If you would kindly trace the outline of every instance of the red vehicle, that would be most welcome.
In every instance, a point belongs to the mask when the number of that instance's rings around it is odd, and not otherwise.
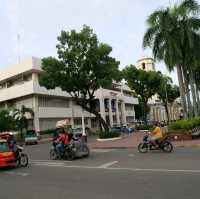
[[[11,150],[8,145],[7,140],[3,139],[0,139],[0,168],[5,167],[15,167],[16,165],[16,159],[13,152]]]

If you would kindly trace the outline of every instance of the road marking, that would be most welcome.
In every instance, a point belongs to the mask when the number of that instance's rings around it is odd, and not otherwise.
[[[109,162],[99,166],[98,168],[107,168],[119,162],[117,161],[111,161],[113,162]]]
[[[20,172],[8,171],[7,171],[3,173],[6,173],[4,174],[15,175],[25,177],[29,175],[29,173]]]
[[[136,155],[132,154],[127,155],[130,157],[134,157]]]
[[[91,166],[77,165],[57,165],[39,164],[35,164],[33,165],[40,166],[59,166],[65,168],[75,168],[86,169],[90,169],[107,170],[113,170],[130,171],[135,172],[139,171],[144,172],[156,172],[173,173],[200,173],[200,170],[195,170],[175,169],[155,169],[133,168],[127,168],[107,167],[101,167],[104,165],[102,165],[98,167]],[[112,165],[115,164],[114,162]],[[118,162],[116,161],[115,161],[116,163]]]
[[[58,162],[33,162],[32,164],[37,165],[41,166],[39,165],[44,166],[64,166],[65,164],[61,162],[60,163]]]
[[[115,149],[92,149],[91,152],[104,153],[106,153],[111,152],[117,150]]]

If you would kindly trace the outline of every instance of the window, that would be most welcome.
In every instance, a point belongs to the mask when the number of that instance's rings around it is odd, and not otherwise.
[[[74,125],[81,125],[82,123],[82,119],[80,118],[75,118],[74,121]]]
[[[146,63],[142,63],[142,69],[145,70],[146,69],[145,64]]]
[[[53,107],[64,108],[68,108],[69,106],[69,100],[61,98],[56,98],[44,97],[40,97],[39,100],[39,106],[42,107]]]

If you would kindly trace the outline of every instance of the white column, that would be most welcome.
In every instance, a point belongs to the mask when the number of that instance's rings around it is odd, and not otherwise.
[[[125,124],[126,124],[126,115],[125,104],[122,100],[121,104],[122,118],[122,123]]]
[[[39,109],[38,96],[34,96],[33,99],[33,104],[34,118],[34,128],[36,131],[40,131],[39,118]]]
[[[82,128],[83,132],[82,130],[82,136],[86,136],[85,130],[85,126],[84,115],[84,111],[82,107]]]
[[[120,100],[116,99],[116,116],[117,124],[120,125],[120,120],[119,113],[119,109],[118,105],[119,101]]]
[[[113,118],[112,109],[111,102],[111,98],[109,98],[109,114],[110,126],[113,126]]]
[[[100,104],[100,112],[101,116],[105,121],[105,111],[104,98],[100,98],[99,100]]]

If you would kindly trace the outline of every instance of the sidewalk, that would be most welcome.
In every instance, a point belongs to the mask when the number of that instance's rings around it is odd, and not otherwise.
[[[110,141],[99,141],[92,139],[94,140],[89,141],[88,145],[89,145],[90,148],[99,149],[113,149],[130,148],[137,148],[138,144],[142,141],[144,134],[145,133],[139,132],[138,133],[134,133],[130,135],[127,135],[118,140]],[[174,141],[173,143],[174,147],[200,147],[200,139],[196,140],[178,141]]]

